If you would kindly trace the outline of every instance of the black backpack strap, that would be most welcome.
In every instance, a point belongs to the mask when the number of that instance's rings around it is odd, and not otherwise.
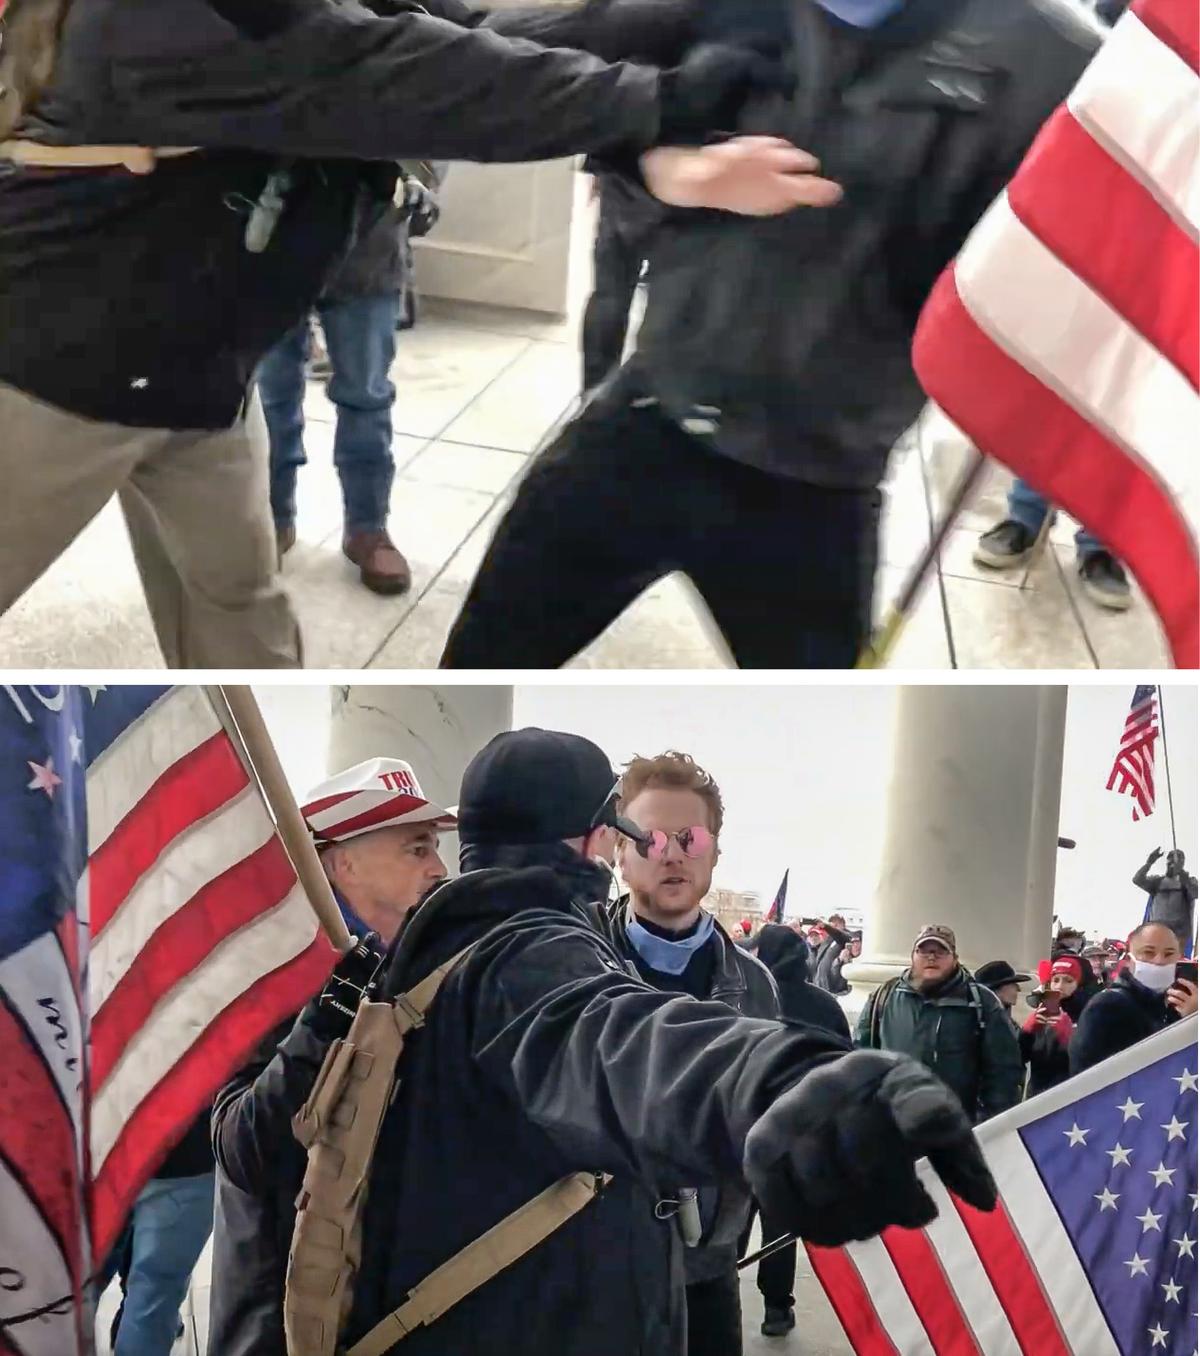
[[[891,978],[873,992],[868,1002],[868,1036],[870,1048],[880,1049],[880,1036],[883,1011],[892,993],[900,982],[900,976]]]

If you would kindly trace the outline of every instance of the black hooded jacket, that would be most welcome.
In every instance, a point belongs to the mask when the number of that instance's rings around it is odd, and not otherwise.
[[[888,453],[925,404],[909,356],[917,316],[934,283],[1019,164],[1041,125],[1069,92],[1101,43],[1103,30],[1075,0],[909,0],[878,29],[858,30],[839,22],[812,0],[786,0],[786,38],[776,51],[794,88],[757,97],[745,105],[734,131],[785,136],[820,158],[822,174],[844,186],[838,205],[752,220],[718,212],[667,212],[656,229],[649,257],[647,308],[629,375],[632,387],[680,423],[699,413],[716,424],[712,450],[771,473],[834,488],[873,489],[881,479]],[[711,22],[725,41],[737,40],[739,14],[760,46],[765,38],[762,13],[774,5],[692,0],[674,35],[678,46],[703,39]],[[654,56],[669,65],[675,54],[664,44]]]
[[[408,1038],[397,1092],[383,1123],[368,1192],[361,1267],[346,1339],[353,1342],[405,1299],[409,1290],[453,1254],[560,1177],[579,1170],[612,1173],[611,1187],[540,1246],[402,1345],[407,1356],[676,1356],[684,1350],[682,1250],[672,1223],[655,1218],[655,1206],[677,1182],[712,1184],[741,1175],[745,1135],[776,1095],[842,1046],[816,1032],[738,1016],[726,1006],[658,993],[634,978],[589,917],[586,906],[604,897],[608,878],[562,847],[466,857],[467,874],[439,889],[406,925],[391,953],[385,990],[403,992],[470,942],[477,945],[446,979],[424,1027]],[[321,1052],[307,1013],[222,1125],[216,1148],[223,1167],[237,1186],[290,1134],[289,1122],[310,1088]]]
[[[812,1026],[824,1030],[849,1042],[851,1035],[846,1014],[833,996],[808,980],[809,950],[808,943],[791,928],[780,924],[766,924],[756,938],[756,954],[773,976],[778,987],[781,1011],[786,1020]]]
[[[1165,995],[1156,993],[1126,973],[1121,973],[1108,989],[1095,996],[1084,1009],[1072,1037],[1069,1054],[1071,1074],[1078,1073],[1133,1045],[1178,1020],[1178,1014],[1165,1002]]]

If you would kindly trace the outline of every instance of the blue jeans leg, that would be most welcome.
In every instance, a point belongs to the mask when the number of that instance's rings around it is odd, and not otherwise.
[[[1009,496],[1008,507],[1009,517],[1019,522],[1032,532],[1039,531],[1048,510],[1047,502],[1041,495],[1026,483],[1018,479],[1014,483]],[[1103,544],[1085,528],[1080,528],[1074,536],[1078,558],[1083,559],[1097,552],[1106,550]]]
[[[1008,516],[1035,534],[1040,530],[1049,510],[1046,500],[1035,490],[1024,481],[1017,479],[1013,483],[1008,500]]]
[[[396,293],[321,303],[319,310],[333,372],[326,391],[338,410],[334,457],[342,488],[346,532],[382,530],[386,526],[395,466],[392,451],[392,408],[396,393],[389,374],[395,354],[400,298]]]
[[[126,1285],[125,1302],[113,1356],[169,1356],[178,1329],[180,1309],[194,1268],[212,1228],[214,1193],[214,1173],[195,1176],[152,1179],[135,1202],[133,1221],[133,1257]]]
[[[270,449],[270,493],[272,510],[277,528],[293,525],[296,514],[296,484],[298,469],[306,463],[303,441],[304,427],[303,403],[306,385],[305,367],[310,351],[310,331],[307,318],[291,330],[269,351],[260,364],[257,375],[263,409],[268,429]]]

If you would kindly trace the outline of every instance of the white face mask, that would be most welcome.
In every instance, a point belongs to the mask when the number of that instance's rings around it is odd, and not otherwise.
[[[1164,993],[1174,981],[1176,972],[1176,964],[1172,962],[1165,964],[1133,959],[1133,978],[1155,993]]]

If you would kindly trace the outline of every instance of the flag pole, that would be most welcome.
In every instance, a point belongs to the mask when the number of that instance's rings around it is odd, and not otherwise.
[[[257,779],[280,836],[311,906],[329,940],[340,953],[348,952],[353,941],[289,784],[251,688],[243,685],[222,685],[217,688],[232,718],[254,775]]]
[[[1164,767],[1167,789],[1172,845],[1173,850],[1178,848],[1177,841],[1167,738],[1163,689],[1160,684],[1158,688],[1159,716],[1162,740]]]
[[[886,665],[930,572],[934,567],[955,523],[982,479],[989,459],[973,445],[968,461],[958,480],[944,515],[936,530],[930,543],[907,577],[897,600],[860,655],[855,667],[859,669],[877,669]]]

